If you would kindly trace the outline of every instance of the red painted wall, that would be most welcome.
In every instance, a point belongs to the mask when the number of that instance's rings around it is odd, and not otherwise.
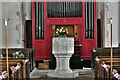
[[[85,3],[83,3],[83,27],[84,25],[82,34],[84,35],[83,37],[84,37],[82,42],[82,46],[83,44],[81,51],[82,49],[82,54],[81,58],[84,59],[89,59],[87,60],[91,59],[92,48],[96,48],[97,46],[97,23],[96,10],[96,2],[94,2],[94,38],[92,39],[85,39],[85,13],[84,9],[85,11]],[[79,40],[81,40],[80,38]],[[79,32],[79,34],[80,34],[80,33]],[[80,37],[80,36],[79,35],[79,37]]]
[[[94,26],[95,24],[94,29],[94,39],[85,39],[85,4],[83,1],[82,6],[82,17],[76,18],[47,18],[46,9],[46,2],[44,2],[44,39],[42,40],[36,40],[35,37],[35,4],[36,3],[32,2],[32,40],[33,48],[37,49],[36,50],[36,60],[50,59],[51,55],[52,39],[52,25],[74,25],[78,26],[78,39],[80,44],[82,44],[81,50],[82,54],[81,54],[83,59],[90,59],[91,57],[91,50],[93,47],[97,47],[97,35],[96,32],[97,34],[96,30],[97,32],[96,23],[96,4],[95,2],[94,11]]]

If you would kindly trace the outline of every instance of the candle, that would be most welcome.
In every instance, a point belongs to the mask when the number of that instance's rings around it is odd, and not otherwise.
[[[111,17],[110,22],[112,25],[112,19]]]
[[[5,18],[5,26],[7,26],[7,18]]]

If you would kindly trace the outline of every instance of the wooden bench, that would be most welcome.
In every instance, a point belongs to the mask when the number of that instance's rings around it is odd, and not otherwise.
[[[95,71],[95,75],[96,79],[101,80],[101,79],[104,80],[111,78],[110,77],[109,73],[110,75],[110,57],[108,56],[98,56],[97,58],[100,60],[95,60],[95,65],[94,69]],[[118,71],[119,74],[120,70],[120,57],[113,57],[113,64],[112,68]]]
[[[112,61],[113,64],[113,67],[119,67],[120,65],[120,57],[118,56],[114,57],[112,59],[113,63]],[[110,64],[111,60],[110,62],[110,56],[98,56],[98,58],[99,58],[107,64],[111,65]]]
[[[20,63],[16,63],[18,64],[14,66],[10,66],[10,70],[9,77],[10,80],[19,80],[23,79],[23,77],[22,73],[23,75],[22,66]]]
[[[95,73],[95,77],[99,79],[100,80],[102,78],[104,78],[100,76],[105,76],[103,77],[105,78],[101,80],[104,80],[106,77],[107,76],[109,75],[105,75],[106,71],[106,68],[105,71],[102,64],[105,63],[107,65],[109,65],[109,70],[110,68],[110,50],[111,52],[110,48],[95,48],[94,50],[93,48],[92,56],[92,60],[91,58],[92,62],[91,60],[92,63],[91,67],[94,71]],[[120,47],[113,47],[113,54],[112,52],[113,56],[113,64],[112,68],[117,70],[119,74],[120,72]],[[97,57],[101,59],[100,62],[99,60],[97,61],[96,62],[95,58]]]
[[[95,60],[96,56],[103,56],[108,57],[106,56],[110,57],[110,48],[95,48],[94,50],[93,48],[92,56],[92,60],[91,58],[92,62],[91,60],[92,64],[91,66],[94,70]],[[116,47],[114,47],[113,50],[113,57],[118,57],[119,56],[120,58],[120,48]]]
[[[19,71],[22,71],[20,70],[21,66],[20,68],[16,70],[16,73],[12,73],[14,72],[10,69],[12,67],[19,66],[17,64],[23,65],[19,63],[22,61],[20,60],[9,60],[8,64],[9,63],[9,78],[12,79],[18,78],[18,79],[22,76],[18,75],[23,73]],[[7,64],[5,59],[1,60],[0,61],[0,67],[1,65],[0,71],[7,71]]]
[[[34,48],[9,48],[8,51],[9,55],[8,53],[9,57],[13,57],[12,56],[13,53],[18,51],[22,51],[22,52],[25,56],[25,58],[29,60],[30,64],[30,69],[29,67],[31,73],[32,71],[36,66],[35,65],[35,54],[36,52]],[[0,54],[2,54],[3,57],[6,57],[6,50],[7,49],[3,48],[1,50],[0,48],[1,53]]]
[[[105,78],[107,74],[106,70],[105,69],[102,65],[102,63],[101,65],[102,61],[98,60],[99,61],[95,60],[94,72],[95,74],[95,80],[105,80]]]
[[[11,66],[15,67],[18,65],[16,64],[20,62],[21,66],[21,68],[17,70],[19,72],[16,72],[21,74],[17,74],[15,73],[10,75],[14,75],[14,78],[16,76],[20,76],[19,80],[20,78],[23,79],[29,80],[30,73],[35,67],[35,53],[36,53],[34,48],[9,48],[8,51],[9,55],[8,53],[9,59],[9,67],[13,67]],[[18,51],[22,51],[22,52],[25,56],[25,58],[23,59],[17,59],[11,58],[14,56],[12,54]],[[7,70],[6,64],[7,66],[6,61],[7,60],[3,59],[0,61],[0,70],[2,71]],[[3,48],[1,49],[0,50],[1,52],[0,53],[3,57],[4,59],[6,56],[6,50],[7,49]],[[11,73],[12,73],[11,69],[10,72]]]
[[[23,79],[29,80],[30,76],[29,77],[30,73],[30,69],[29,71],[30,66],[29,62],[24,59],[26,58],[19,59],[13,58],[9,58],[9,62],[8,60],[9,66],[9,76],[11,77],[8,77],[12,80],[12,79],[16,80]],[[0,64],[1,68],[0,66],[0,71],[5,71],[6,70],[7,72],[7,65],[6,60],[4,57],[1,61],[0,59]],[[20,67],[17,65],[20,64]],[[14,72],[14,70],[15,70],[15,71]]]
[[[0,80],[8,79],[7,78],[8,76],[7,73],[8,75],[7,71],[0,71]]]

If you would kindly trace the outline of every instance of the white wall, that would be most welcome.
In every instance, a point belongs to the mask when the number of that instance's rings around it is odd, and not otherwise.
[[[118,7],[119,11],[118,15],[119,14],[118,16],[119,18],[118,24],[119,22],[118,26],[119,24],[118,33],[119,31],[118,35],[119,33],[119,44],[120,42],[120,0],[119,2],[119,9]]]
[[[103,2],[97,2],[97,19],[101,19],[101,12],[103,8]]]
[[[29,0],[29,2],[23,2],[23,12],[26,14],[25,19],[27,20],[31,20],[32,18],[31,19],[32,15],[31,16],[32,11],[31,9],[32,7],[31,8],[32,3],[30,1],[32,0]]]
[[[113,47],[117,47],[119,43],[119,32],[118,31],[119,27],[118,23],[119,25],[118,21],[119,19],[118,15],[119,17],[118,10],[119,6],[118,8],[119,5],[118,2],[108,2],[106,3],[105,4],[105,11],[106,9],[105,14],[105,47],[110,47],[111,46],[110,43],[110,36],[111,38],[110,33],[111,35],[110,29],[110,25],[109,18],[112,18],[112,43]]]
[[[2,2],[0,0],[0,47],[2,47],[2,23],[1,25],[2,21]]]
[[[113,22],[112,23],[113,28],[112,29],[112,43],[113,47],[117,47],[120,41],[120,30],[118,29],[120,29],[119,25],[120,27],[119,18],[120,14],[119,16],[119,11],[120,7],[119,9],[120,4],[119,6],[120,3],[116,2],[109,2],[105,1],[107,2],[98,2],[97,5],[97,18],[102,20],[101,24],[102,26],[101,25],[102,29],[102,42],[103,40],[102,44],[103,42],[103,47],[110,47],[111,46],[110,41],[111,36],[109,35],[111,34],[110,29],[110,19],[111,17]],[[101,14],[102,15],[99,14],[100,12]]]
[[[3,30],[1,31],[2,33],[2,47],[5,47],[6,42],[5,39],[6,41],[5,34],[4,19],[4,18],[8,18],[9,19],[8,24],[8,47],[13,48],[20,48],[24,47],[23,44],[23,31],[22,16],[20,15],[19,17],[17,14],[19,11],[21,13],[21,3],[19,2],[2,2],[2,26],[0,26],[0,30]],[[1,34],[0,36],[1,38]]]

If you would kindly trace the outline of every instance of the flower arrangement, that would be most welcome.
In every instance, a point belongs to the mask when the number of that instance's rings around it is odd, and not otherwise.
[[[68,29],[66,27],[65,30],[62,26],[60,29],[57,28],[56,34],[59,34],[59,36],[66,36],[64,35],[68,34]]]
[[[21,52],[23,51],[18,51],[12,54],[13,56],[13,58],[24,58],[25,57],[23,53]]]

